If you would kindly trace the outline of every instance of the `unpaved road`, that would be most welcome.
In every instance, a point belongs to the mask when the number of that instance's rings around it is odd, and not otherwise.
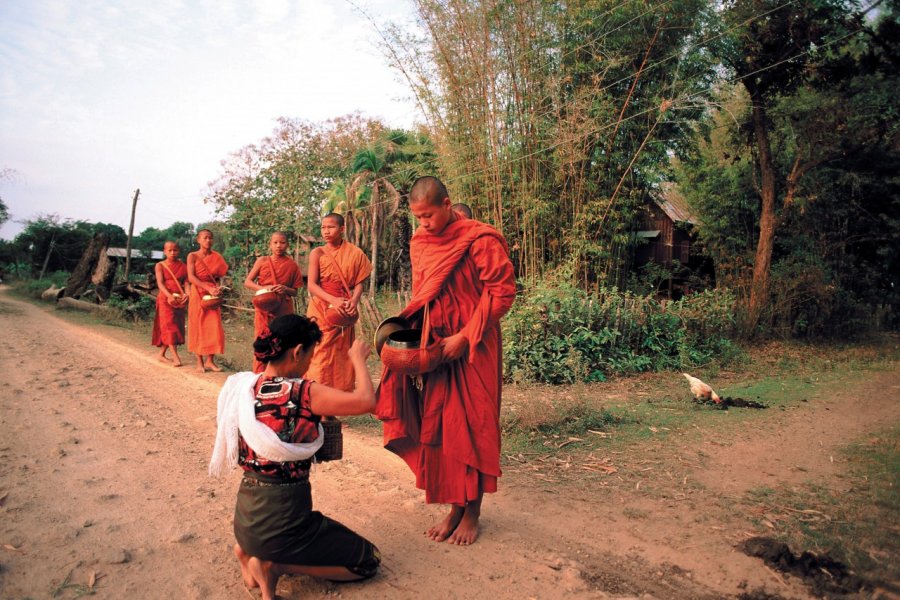
[[[745,590],[764,590],[785,598],[806,598],[809,592],[797,581],[782,577],[734,549],[734,544],[749,535],[747,520],[730,518],[720,506],[753,486],[792,485],[801,479],[839,488],[840,461],[833,462],[833,450],[871,431],[899,422],[900,374],[878,372],[850,394],[831,389],[800,410],[774,414],[726,440],[721,432],[686,435],[683,448],[665,447],[669,462],[631,462],[619,455],[619,477],[602,477],[587,467],[584,479],[511,466],[501,481],[499,493],[486,498],[481,539],[473,546],[462,548],[428,541],[421,533],[443,514],[443,508],[425,505],[404,464],[381,448],[377,436],[345,432],[345,460],[318,466],[312,477],[316,508],[350,526],[381,547],[384,569],[372,582],[338,585],[303,577],[283,578],[278,590],[281,598],[312,598],[336,595],[346,598],[733,598]],[[215,399],[225,374],[200,374],[156,363],[152,347],[135,348],[0,292],[0,598],[79,598],[93,579],[96,598],[259,598],[244,588],[232,553],[231,515],[240,472],[217,481],[206,477],[206,467],[215,432]],[[653,456],[653,445],[642,448],[643,457]]]

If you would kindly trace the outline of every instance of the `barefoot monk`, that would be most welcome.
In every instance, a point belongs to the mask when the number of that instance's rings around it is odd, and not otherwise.
[[[322,342],[317,346],[308,374],[309,378],[322,384],[346,391],[352,391],[355,386],[355,376],[348,357],[348,352],[355,338],[355,326],[353,322],[358,316],[358,305],[363,291],[363,287],[372,270],[372,264],[362,250],[344,239],[345,224],[341,214],[331,213],[321,219],[321,233],[326,245],[315,249],[310,253],[308,285],[311,299],[308,305],[307,316],[315,320],[323,332]],[[347,318],[343,323],[335,323],[333,319]]]
[[[500,319],[511,307],[515,294],[514,271],[503,236],[494,228],[454,211],[445,186],[435,177],[422,177],[414,183],[409,197],[410,210],[420,224],[411,241],[413,297],[400,316],[419,321],[427,304],[435,340],[440,340],[443,365],[423,376],[421,393],[410,378],[385,369],[378,392],[376,415],[383,421],[385,446],[405,460],[416,476],[416,486],[425,490],[426,502],[451,504],[449,515],[425,533],[432,539],[460,545],[472,544],[477,536],[483,493],[495,492],[500,471],[500,439],[499,416],[502,381]]]

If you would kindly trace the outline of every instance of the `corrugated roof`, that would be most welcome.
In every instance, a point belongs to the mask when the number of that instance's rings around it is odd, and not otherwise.
[[[106,255],[110,257],[124,258],[127,256],[126,252],[126,248],[107,248]],[[150,259],[155,260],[161,260],[165,258],[164,252],[155,250],[150,252]],[[143,252],[137,249],[131,249],[131,258],[146,258]]]
[[[686,201],[682,194],[678,191],[677,186],[671,183],[667,183],[661,186],[661,195],[655,198],[656,203],[673,222],[686,222],[696,226],[699,222],[692,216]]]

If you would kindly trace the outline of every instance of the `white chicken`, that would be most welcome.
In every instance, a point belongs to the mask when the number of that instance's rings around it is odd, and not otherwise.
[[[721,404],[721,399],[715,391],[707,384],[699,379],[692,376],[686,373],[682,373],[689,382],[691,392],[697,400],[711,401],[717,404]]]

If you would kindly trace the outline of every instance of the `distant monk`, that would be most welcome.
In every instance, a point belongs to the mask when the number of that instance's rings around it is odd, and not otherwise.
[[[465,218],[472,219],[473,217],[473,213],[471,208],[467,205],[463,203],[456,203],[452,205],[452,209],[457,212],[462,214]]]
[[[179,244],[168,240],[164,245],[165,259],[155,265],[155,276],[159,292],[156,301],[156,311],[152,332],[152,344],[161,348],[157,359],[163,362],[172,362],[174,367],[183,366],[176,347],[185,343],[185,309],[188,299],[184,287],[187,276],[186,264],[178,259],[180,252]],[[171,349],[173,357],[169,359],[166,354]]]
[[[496,229],[478,221],[465,218],[453,209],[445,187],[436,177],[422,177],[413,184],[408,204],[419,225],[411,241],[413,299],[399,315],[421,321],[424,307],[428,304],[433,337],[440,342],[444,364],[422,377],[422,392],[418,391],[411,378],[385,368],[377,394],[376,416],[383,421],[385,447],[405,460],[415,475],[417,487],[425,490],[425,502],[451,504],[449,515],[425,533],[433,540],[468,546],[477,539],[483,494],[496,492],[500,468],[500,431],[499,420],[502,380],[500,319],[512,306],[515,295],[515,278],[505,239]]]
[[[269,245],[271,255],[257,258],[243,285],[252,291],[267,289],[277,295],[280,300],[278,306],[271,310],[265,310],[255,307],[254,324],[254,336],[259,337],[266,330],[273,319],[279,316],[295,313],[293,299],[303,285],[302,274],[296,262],[286,255],[288,244],[287,236],[283,232],[277,231],[271,235]],[[253,364],[253,371],[258,373],[263,371],[265,365],[254,357]]]
[[[358,317],[358,304],[363,292],[363,284],[372,271],[371,262],[360,249],[343,238],[345,228],[343,215],[331,213],[322,218],[321,233],[326,245],[315,249],[310,253],[308,280],[308,288],[312,297],[308,307],[307,316],[315,319],[323,333],[323,339],[317,347],[307,375],[308,379],[343,391],[353,391],[355,383],[354,372],[349,361],[348,352],[355,338],[355,325],[342,327],[330,322],[327,315],[329,307],[333,307],[341,316]]]
[[[215,362],[215,355],[224,353],[225,340],[220,307],[210,308],[203,308],[201,304],[203,295],[217,296],[221,295],[220,280],[227,272],[228,266],[221,254],[212,250],[213,234],[208,228],[198,231],[197,242],[201,249],[189,254],[187,260],[188,279],[191,283],[190,298],[188,306],[188,350],[197,356],[197,367],[200,372],[222,370]]]

